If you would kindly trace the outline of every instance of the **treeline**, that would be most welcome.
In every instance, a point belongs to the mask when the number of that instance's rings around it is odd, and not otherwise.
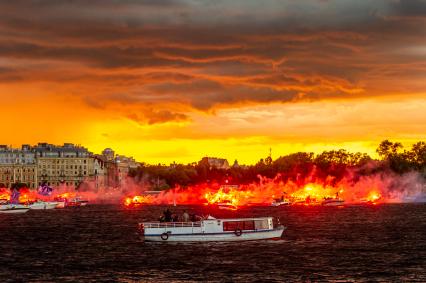
[[[426,142],[417,142],[409,149],[404,149],[401,143],[386,140],[380,143],[376,151],[380,157],[380,160],[375,160],[363,153],[351,153],[343,149],[337,150],[325,151],[319,154],[300,152],[282,156],[274,160],[269,156],[250,166],[232,166],[228,169],[222,169],[211,166],[205,158],[199,162],[185,165],[181,164],[161,165],[151,165],[143,164],[128,174],[138,183],[155,190],[161,190],[171,188],[179,185],[184,187],[201,183],[223,183],[227,181],[232,184],[245,184],[260,181],[259,176],[275,178],[279,181],[303,182],[307,178],[314,177],[318,180],[331,180],[331,182],[339,182],[351,170],[356,173],[355,178],[384,171],[389,171],[400,174],[416,170],[426,178]]]

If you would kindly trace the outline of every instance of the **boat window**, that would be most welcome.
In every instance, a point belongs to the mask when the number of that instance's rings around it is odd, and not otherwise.
[[[235,231],[236,229],[247,230],[253,230],[255,229],[255,225],[254,221],[224,221],[223,224],[223,230],[226,231]]]
[[[254,221],[244,221],[244,230],[254,230],[255,228]]]
[[[226,231],[233,231],[237,229],[238,228],[237,224],[239,223],[236,222],[223,222],[223,230]]]
[[[262,220],[256,220],[255,223],[255,229],[268,229],[269,227],[268,220],[266,219]]]

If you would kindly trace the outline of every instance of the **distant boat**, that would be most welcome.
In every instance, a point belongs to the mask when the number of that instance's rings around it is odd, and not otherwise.
[[[59,202],[47,202],[41,201],[39,200],[29,205],[29,208],[34,210],[38,210],[55,209],[57,207],[58,203]]]
[[[197,242],[220,241],[242,241],[255,240],[280,239],[285,229],[284,226],[273,227],[273,217],[249,218],[217,219],[210,216],[208,218],[197,222],[149,222],[139,223],[139,231],[144,237],[145,241],[162,242],[168,241],[175,242]]]
[[[81,197],[77,196],[75,197],[70,198],[62,197],[57,197],[54,199],[57,204],[56,208],[72,207],[81,206],[85,206],[88,204],[88,200],[83,200]]]
[[[325,198],[321,203],[321,205],[326,206],[340,206],[344,205],[344,200],[339,198]]]
[[[65,208],[66,204],[65,205],[65,201],[56,201],[57,205],[56,204],[56,208]]]
[[[287,200],[283,198],[279,198],[281,199],[274,199],[271,204],[271,206],[276,206],[274,207],[281,206],[289,205],[291,204],[290,201]]]
[[[271,206],[282,206],[289,205],[292,203],[289,200],[284,198],[284,195],[279,198],[276,198],[272,201]]]
[[[230,203],[218,203],[217,206],[219,209],[224,210],[237,210],[238,208],[238,207]]]
[[[77,196],[77,197],[71,199],[66,202],[66,206],[86,206],[88,204],[88,200],[84,200]]]
[[[11,214],[24,213],[28,212],[29,208],[27,205],[17,204],[1,204],[0,207],[0,213],[6,213]]]

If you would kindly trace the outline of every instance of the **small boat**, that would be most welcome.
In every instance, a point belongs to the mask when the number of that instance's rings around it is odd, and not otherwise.
[[[321,202],[321,205],[326,206],[340,206],[344,205],[344,200],[339,198],[325,198],[324,201]]]
[[[284,206],[292,204],[288,201],[280,201],[278,202],[273,202],[272,201],[271,206],[277,207],[280,206]]]
[[[70,199],[66,202],[66,206],[86,206],[88,204],[88,200],[84,200],[77,196],[77,197]]]
[[[224,202],[222,203],[218,203],[208,204],[204,204],[211,208],[216,208],[222,210],[230,210],[234,211],[238,209],[238,206],[232,204],[228,202]]]
[[[280,206],[290,205],[291,204],[288,200],[282,199],[275,199],[271,204],[271,206],[277,207]]]
[[[238,207],[230,203],[218,203],[217,205],[218,209],[225,210],[233,210],[233,211],[238,209]]]
[[[0,207],[0,213],[6,213],[11,214],[24,213],[28,211],[29,209],[30,208],[26,205],[18,204],[1,204]]]
[[[280,225],[274,228],[272,217],[250,218],[218,219],[210,216],[208,218],[195,222],[149,222],[139,223],[139,231],[144,237],[145,241],[162,242],[197,242],[220,241],[242,241],[255,240],[278,239],[282,237],[285,227]]]
[[[54,201],[57,203],[56,208],[72,207],[81,206],[85,206],[88,204],[88,200],[84,200],[80,198],[82,197],[77,196],[72,198],[59,197],[55,197]]]
[[[56,208],[65,208],[66,204],[65,205],[65,201],[56,201],[57,205],[56,204]]]
[[[281,198],[276,198],[272,201],[271,206],[276,206],[274,207],[281,206],[290,205],[291,203],[290,201],[284,198],[284,196],[279,197]]]
[[[58,203],[59,202],[46,202],[38,200],[38,201],[35,202],[29,205],[29,208],[35,210],[56,209],[55,208],[57,207]]]

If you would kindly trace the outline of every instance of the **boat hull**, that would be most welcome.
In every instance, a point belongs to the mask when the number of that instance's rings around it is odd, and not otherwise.
[[[290,205],[290,203],[288,202],[274,202],[276,203],[272,203],[271,206],[275,207],[284,206]]]
[[[273,229],[252,231],[243,231],[241,235],[237,236],[234,232],[210,233],[203,233],[179,234],[167,233],[167,237],[162,234],[144,234],[144,240],[150,242],[224,242],[239,241],[262,240],[279,239],[282,237],[285,227],[281,226]]]
[[[233,206],[218,206],[218,209],[223,210],[233,210],[231,211],[237,210],[237,208]]]
[[[0,213],[11,214],[24,213],[28,211],[29,209],[29,207],[25,205],[17,204],[8,204],[4,205],[0,205]]]
[[[56,208],[65,208],[65,202],[64,201],[61,201],[57,202]]]
[[[37,202],[32,204],[28,207],[31,209],[36,210],[55,209],[58,204],[57,202]]]
[[[334,201],[332,202],[327,202],[321,204],[324,206],[342,206],[344,205],[344,201]]]
[[[29,208],[24,208],[26,209],[22,208],[15,209],[11,208],[13,209],[1,210],[0,209],[0,213],[5,214],[16,214],[25,213],[29,211]]]
[[[67,208],[68,207],[75,207],[86,206],[88,203],[88,201],[82,200],[72,200],[66,203]]]

